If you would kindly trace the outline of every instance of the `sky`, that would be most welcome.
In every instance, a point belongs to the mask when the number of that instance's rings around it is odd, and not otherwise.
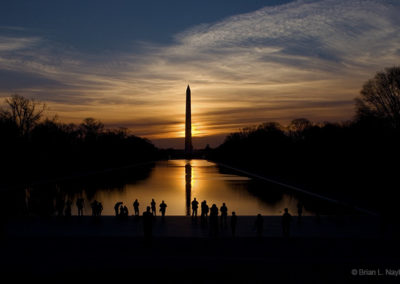
[[[15,93],[45,102],[48,107],[47,116],[52,117],[56,114],[60,121],[78,123],[88,116],[99,119],[108,127],[126,127],[135,135],[148,138],[160,147],[183,148],[185,99],[186,87],[189,83],[192,91],[192,122],[195,147],[200,148],[208,144],[214,147],[220,144],[226,135],[239,129],[274,120],[286,126],[292,119],[305,117],[315,122],[350,120],[354,115],[354,99],[359,93],[364,82],[386,67],[398,66],[400,62],[400,0],[312,0],[286,1],[250,0],[210,1],[179,0],[113,1],[98,0],[88,1],[62,0],[56,1],[2,0],[0,4],[0,98],[6,98]]]

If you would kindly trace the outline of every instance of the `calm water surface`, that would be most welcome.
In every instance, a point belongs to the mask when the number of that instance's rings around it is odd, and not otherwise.
[[[283,214],[283,209],[287,207],[292,214],[297,212],[297,204],[299,199],[292,194],[277,188],[270,184],[221,170],[217,164],[204,160],[171,160],[157,162],[147,178],[131,183],[122,184],[115,188],[100,189],[90,192],[90,196],[84,188],[81,193],[73,195],[74,202],[80,196],[85,198],[85,215],[91,215],[90,202],[95,199],[103,204],[103,215],[114,215],[114,203],[121,201],[129,208],[129,215],[133,213],[133,201],[138,198],[140,205],[140,214],[150,203],[153,197],[158,205],[163,199],[167,204],[167,215],[187,215],[190,210],[190,203],[195,197],[199,202],[206,200],[209,206],[215,203],[219,208],[224,201],[228,208],[228,214],[235,210],[238,215],[254,215],[259,213],[263,215],[279,215]],[[312,211],[305,209],[303,215],[312,215]],[[77,213],[74,205],[73,214]]]

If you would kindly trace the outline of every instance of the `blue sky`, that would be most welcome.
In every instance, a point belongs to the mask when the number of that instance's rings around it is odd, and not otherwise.
[[[339,121],[351,119],[354,114],[354,100],[365,81],[384,68],[400,64],[400,2],[393,0],[309,0],[287,1],[107,1],[1,1],[0,8],[0,97],[6,97],[16,93],[45,101],[49,107],[48,116],[58,114],[59,120],[76,123],[89,116],[103,120],[109,127],[122,126],[131,129],[133,133],[150,138],[158,145],[179,147],[184,128],[184,97],[187,83],[191,84],[193,99],[193,127],[201,148],[206,142],[216,146],[228,132],[267,121],[276,121],[286,124],[294,118],[306,117],[314,121]]]
[[[204,23],[212,23],[229,16],[253,11],[268,5],[282,4],[289,1],[236,0],[230,1],[207,0],[203,1],[185,0],[187,1],[175,0],[164,1],[156,0],[137,1],[127,0],[119,1],[101,0],[88,1],[70,0],[25,1],[14,0],[10,1],[2,1],[0,14],[3,33],[16,34],[16,30],[3,30],[8,27],[25,28],[18,34],[40,34],[50,40],[87,52],[132,51],[136,42],[141,41],[155,42],[161,44],[172,43],[174,34],[178,33],[187,28]]]

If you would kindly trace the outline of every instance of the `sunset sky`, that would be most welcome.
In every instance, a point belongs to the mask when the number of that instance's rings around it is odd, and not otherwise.
[[[339,121],[351,119],[354,114],[354,100],[365,81],[384,68],[400,64],[400,0],[335,0],[301,1],[233,0],[227,1],[207,0],[197,1],[185,0],[107,1],[103,0],[83,1],[36,1],[2,0],[0,6],[0,96],[4,98],[15,93],[46,102],[49,108],[47,115],[51,118],[56,112],[61,121],[79,123],[84,117],[94,117],[104,122],[107,127],[123,126],[129,128],[133,134],[148,138],[158,146],[183,148],[185,97],[186,87],[189,83],[192,91],[192,121],[196,147],[203,147],[207,142],[214,146],[222,142],[225,135],[241,128],[268,121],[277,121],[285,125],[294,118],[305,117],[313,121]]]

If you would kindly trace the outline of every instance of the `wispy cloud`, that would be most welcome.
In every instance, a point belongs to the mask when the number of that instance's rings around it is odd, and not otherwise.
[[[9,52],[33,47],[35,44],[39,43],[41,39],[38,37],[16,37],[0,36],[0,52]]]
[[[284,5],[264,8],[250,13],[233,16],[214,23],[206,23],[178,33],[173,44],[161,47],[155,43],[139,43],[142,51],[130,54],[123,53],[89,55],[44,39],[40,37],[0,37],[0,69],[34,75],[51,81],[41,84],[28,84],[0,87],[3,96],[15,91],[44,99],[66,120],[77,121],[86,116],[94,116],[103,120],[110,125],[124,124],[151,138],[174,137],[181,135],[184,121],[184,91],[187,83],[191,84],[193,96],[193,120],[198,130],[198,135],[213,135],[231,131],[268,120],[276,120],[284,123],[296,117],[305,116],[315,120],[342,120],[351,118],[353,114],[353,98],[358,94],[363,82],[385,67],[398,64],[400,60],[400,2],[392,0],[331,0],[305,1],[300,0]]]

